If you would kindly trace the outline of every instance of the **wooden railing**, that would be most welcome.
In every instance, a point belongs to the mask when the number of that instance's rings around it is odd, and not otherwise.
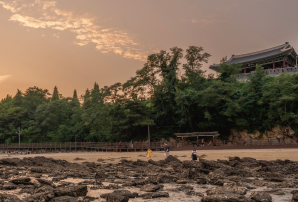
[[[131,147],[130,142],[115,143],[105,142],[55,142],[33,143],[22,143],[20,144],[16,143],[4,144],[0,144],[0,150],[28,150],[32,151],[37,150],[58,151],[62,152],[75,151],[119,151],[117,152],[126,151],[143,151],[149,149],[149,142],[139,142],[135,141]],[[205,141],[205,146],[207,146],[234,147],[253,145],[255,146],[276,145],[298,145],[297,142],[289,142],[279,141],[276,139],[268,140],[254,140],[238,142],[233,141],[229,140],[216,140],[210,144]],[[197,145],[197,142],[186,142],[182,143],[168,143],[172,151],[175,150],[179,150],[185,147],[194,147],[199,146],[202,144]],[[152,150],[159,151],[164,150],[164,144],[161,142],[151,142],[150,147]]]

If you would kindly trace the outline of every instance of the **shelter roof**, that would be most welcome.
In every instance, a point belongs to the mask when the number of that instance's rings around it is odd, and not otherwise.
[[[216,131],[214,132],[201,132],[185,133],[175,133],[176,137],[192,137],[207,136],[220,136],[220,134]]]
[[[236,55],[232,55],[232,56],[227,62],[227,64],[242,63],[247,63],[252,62],[263,59],[269,58],[275,56],[286,54],[293,51],[295,56],[297,56],[297,55],[293,47],[287,42],[286,43],[281,45],[277,46],[267,49],[250,53],[246,54]],[[216,70],[218,68],[220,64],[213,64],[215,65],[210,65],[210,67],[208,68]]]

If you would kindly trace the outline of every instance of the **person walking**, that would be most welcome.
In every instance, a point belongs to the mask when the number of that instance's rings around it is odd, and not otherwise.
[[[170,148],[168,144],[166,143],[164,143],[165,149],[165,154],[166,158],[169,156]]]
[[[152,155],[153,151],[149,148],[148,147],[146,158],[147,156],[147,160],[152,159]]]
[[[130,143],[130,147],[133,148],[133,141],[131,139]]]
[[[204,146],[204,138],[202,138],[201,145],[202,146]]]
[[[197,152],[195,148],[194,148],[192,152],[192,160],[196,161],[197,159]]]

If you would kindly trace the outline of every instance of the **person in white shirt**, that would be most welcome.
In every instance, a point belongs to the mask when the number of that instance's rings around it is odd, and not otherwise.
[[[196,161],[197,159],[197,152],[195,148],[194,148],[192,152],[192,160]]]

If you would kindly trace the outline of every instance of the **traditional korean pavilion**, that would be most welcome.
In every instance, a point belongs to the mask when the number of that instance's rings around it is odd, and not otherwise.
[[[242,73],[246,74],[252,72],[256,69],[256,65],[260,65],[264,67],[264,69],[275,69],[286,68],[289,70],[281,70],[280,72],[290,72],[296,71],[296,67],[294,71],[293,68],[288,68],[297,66],[297,54],[292,46],[287,42],[283,44],[272,48],[271,48],[255,52],[239,55],[233,55],[227,62],[227,64],[232,64],[237,63],[242,64]],[[220,64],[215,64],[208,67],[216,71]],[[278,70],[272,70],[270,72],[274,73]],[[266,73],[268,72],[270,71],[266,71]]]

